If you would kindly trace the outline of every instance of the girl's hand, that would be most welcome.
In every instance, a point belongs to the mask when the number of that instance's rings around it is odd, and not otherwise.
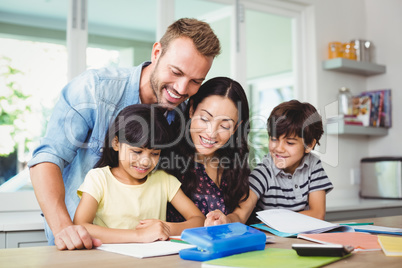
[[[170,235],[170,229],[168,225],[164,222],[160,220],[154,219],[149,219],[147,220],[143,220],[137,225],[136,230],[137,231],[140,238],[140,242],[153,242],[159,240],[163,241],[168,239]]]
[[[206,219],[204,223],[204,226],[210,226],[223,224],[230,223],[230,221],[226,215],[222,212],[219,210],[215,210],[210,212],[206,215]]]

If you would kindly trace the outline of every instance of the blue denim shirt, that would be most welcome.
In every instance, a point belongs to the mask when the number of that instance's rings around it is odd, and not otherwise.
[[[42,138],[39,146],[33,151],[33,157],[27,165],[31,167],[39,163],[48,162],[58,165],[62,173],[65,189],[65,201],[69,214],[72,220],[80,200],[77,195],[77,189],[82,183],[88,171],[93,168],[101,155],[101,150],[109,124],[123,108],[129,105],[140,103],[139,92],[140,77],[143,67],[151,63],[145,62],[138,67],[126,68],[106,68],[95,70],[87,70],[67,84],[61,93],[61,97],[55,106],[53,113],[48,123],[46,135]],[[54,238],[48,225],[45,221],[45,229],[49,244],[54,244]],[[169,112],[167,118],[170,123],[173,119],[175,112]]]

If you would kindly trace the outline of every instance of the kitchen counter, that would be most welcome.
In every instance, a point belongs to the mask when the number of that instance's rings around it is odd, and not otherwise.
[[[381,217],[398,215],[402,215],[402,200],[382,199],[363,199],[360,198],[356,199],[345,199],[327,202],[326,215],[326,220],[330,221],[339,220],[351,219],[356,218],[366,218]]]
[[[349,218],[354,218],[363,216],[366,217],[378,217],[384,214],[402,215],[402,200],[369,199],[342,199],[335,202],[327,202],[327,215],[326,220],[332,221],[333,220],[341,220]],[[41,211],[23,211],[19,212],[0,212],[0,232],[17,231],[42,230],[44,229],[43,217],[41,215]],[[392,215],[384,215],[388,217]],[[356,215],[360,213],[361,215]]]
[[[40,230],[44,230],[44,225],[43,218],[41,215],[41,211],[23,211],[19,212],[0,212],[0,232],[21,231]]]

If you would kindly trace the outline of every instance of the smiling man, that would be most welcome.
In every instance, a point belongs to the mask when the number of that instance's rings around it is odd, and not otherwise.
[[[89,70],[72,80],[63,90],[49,122],[46,134],[38,148],[34,152],[32,160],[28,163],[32,182],[39,204],[45,217],[45,230],[50,245],[55,245],[60,249],[72,249],[91,248],[100,244],[99,240],[91,238],[84,226],[73,225],[72,220],[79,201],[76,191],[83,181],[86,174],[94,165],[100,157],[104,138],[110,122],[126,106],[139,103],[149,104],[158,103],[166,107],[168,111],[166,115],[169,122],[174,119],[175,113],[173,109],[181,104],[188,98],[196,93],[204,80],[212,64],[213,60],[220,52],[220,42],[208,24],[194,19],[180,19],[169,26],[161,40],[155,43],[152,50],[151,61],[132,68],[105,68],[97,70]]]

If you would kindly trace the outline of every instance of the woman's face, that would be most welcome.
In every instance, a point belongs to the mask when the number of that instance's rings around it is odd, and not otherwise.
[[[191,108],[190,113],[191,122],[190,129],[191,138],[194,144],[199,157],[210,157],[214,156],[215,152],[224,145],[234,133],[237,127],[238,115],[238,110],[234,103],[228,98],[214,95],[206,98],[200,103],[198,105],[195,111]]]

